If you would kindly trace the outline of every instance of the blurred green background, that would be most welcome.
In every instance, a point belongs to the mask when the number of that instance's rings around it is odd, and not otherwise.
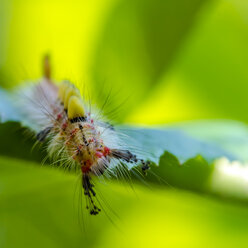
[[[0,36],[1,40],[0,53],[0,65],[1,85],[8,88],[24,80],[38,79],[41,75],[41,58],[48,52],[52,58],[54,78],[58,80],[67,78],[81,86],[85,84],[91,89],[91,94],[96,97],[98,101],[104,101],[111,90],[111,99],[114,106],[125,105],[119,109],[118,118],[122,121],[143,124],[157,124],[203,118],[226,118],[247,121],[247,83],[248,79],[247,60],[248,27],[247,23],[248,3],[242,0],[224,0],[220,1],[198,0],[163,1],[135,0],[63,1],[1,0],[0,17]]]
[[[93,98],[95,102],[101,106],[109,95],[110,101],[105,110],[107,116],[115,122],[142,125],[177,123],[191,120],[208,119],[231,119],[247,123],[248,119],[247,93],[248,89],[248,1],[242,0],[94,0],[66,0],[0,0],[0,87],[11,89],[25,81],[38,79],[42,76],[41,63],[44,54],[49,53],[52,60],[53,78],[57,80],[69,79]],[[82,232],[77,222],[81,215],[72,216],[78,209],[73,207],[76,176],[64,174],[53,169],[41,168],[26,160],[15,160],[9,156],[0,158],[1,171],[0,176],[0,247],[183,247],[247,247],[248,215],[247,205],[219,199],[208,195],[189,192],[157,184],[150,189],[142,185],[135,185],[136,193],[116,182],[103,187],[103,192],[111,206],[118,214],[121,220],[114,220],[118,229],[103,215],[86,219],[86,233]]]

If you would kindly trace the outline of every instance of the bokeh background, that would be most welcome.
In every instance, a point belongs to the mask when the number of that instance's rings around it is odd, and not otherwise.
[[[248,5],[246,1],[238,0],[211,1],[207,0],[153,1],[106,0],[92,1],[57,1],[1,0],[0,17],[0,35],[1,39],[0,54],[0,65],[1,85],[5,87],[11,87],[19,83],[23,80],[33,80],[41,77],[41,62],[43,55],[49,53],[52,59],[54,79],[69,79],[80,86],[86,84],[91,89],[94,96],[101,92],[100,102],[111,90],[111,99],[114,105],[118,106],[124,103],[124,107],[120,109],[118,117],[122,121],[131,123],[156,124],[203,118],[226,118],[247,121],[247,82],[248,76],[247,63],[248,53],[247,49],[248,37],[247,15]]]
[[[42,59],[46,53],[51,57],[53,79],[59,80],[68,79],[92,97],[97,104],[101,105],[109,95],[110,100],[106,109],[106,115],[115,122],[139,125],[162,125],[202,119],[231,119],[247,123],[248,119],[248,2],[242,0],[81,0],[0,0],[0,87],[10,90],[26,81],[38,80],[42,75]],[[151,190],[141,185],[137,186],[137,195],[114,181],[108,189],[102,188],[110,197],[109,201],[122,220],[115,220],[116,228],[104,215],[86,220],[87,236],[78,226],[76,220],[81,218],[80,214],[73,217],[75,210],[72,205],[74,188],[69,186],[75,183],[75,176],[40,168],[33,164],[26,166],[30,162],[1,158],[1,164],[12,168],[8,172],[2,169],[0,186],[0,210],[0,247],[193,247],[231,247],[235,244],[239,247],[246,247],[248,224],[248,210],[246,206],[218,200],[208,196],[170,188],[165,190],[158,185]],[[25,184],[32,177],[33,181]]]

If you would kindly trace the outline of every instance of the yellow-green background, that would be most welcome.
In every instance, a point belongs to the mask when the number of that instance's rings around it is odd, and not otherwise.
[[[70,1],[60,0],[0,0],[0,85],[5,88],[11,88],[25,80],[33,80],[41,77],[41,63],[43,55],[49,53],[52,60],[53,76],[56,80],[69,79],[83,90],[87,88],[95,102],[102,104],[111,91],[110,102],[106,112],[120,106],[115,116],[109,115],[116,122],[132,123],[142,125],[170,123],[189,120],[223,118],[248,122],[248,106],[247,102],[248,82],[248,2],[243,0],[95,0]],[[0,207],[0,246],[5,247],[202,247],[247,247],[248,211],[246,207],[235,203],[173,189],[165,189],[161,185],[153,186],[152,190],[143,186],[137,186],[137,196],[117,183],[110,184],[110,203],[120,216],[121,221],[115,221],[122,231],[117,230],[104,216],[89,218],[86,235],[79,230],[72,206],[75,177],[44,169],[38,169],[34,165],[26,166],[26,162],[14,161],[10,158],[1,158]]]

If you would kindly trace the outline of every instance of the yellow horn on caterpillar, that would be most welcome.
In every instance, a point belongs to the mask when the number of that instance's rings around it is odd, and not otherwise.
[[[83,117],[85,115],[84,108],[82,102],[80,98],[76,96],[71,96],[68,103],[68,118],[71,119],[78,117]]]
[[[63,102],[64,104],[64,108],[67,109],[68,109],[68,105],[70,97],[75,96],[77,96],[80,100],[81,96],[79,90],[72,85],[69,86],[71,87],[66,88],[66,90],[64,96]]]

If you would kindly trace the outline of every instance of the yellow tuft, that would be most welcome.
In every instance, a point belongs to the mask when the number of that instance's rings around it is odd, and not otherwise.
[[[78,117],[83,117],[85,115],[84,108],[82,102],[80,98],[76,96],[71,96],[68,103],[68,118],[71,119]]]
[[[61,101],[64,102],[65,93],[68,87],[70,87],[70,85],[68,81],[63,81],[63,82],[59,84],[59,87],[58,96]]]
[[[64,104],[64,108],[67,109],[68,109],[68,105],[70,97],[75,96],[77,96],[80,100],[81,96],[79,90],[72,85],[68,86],[70,87],[67,87],[65,92],[63,102]]]

